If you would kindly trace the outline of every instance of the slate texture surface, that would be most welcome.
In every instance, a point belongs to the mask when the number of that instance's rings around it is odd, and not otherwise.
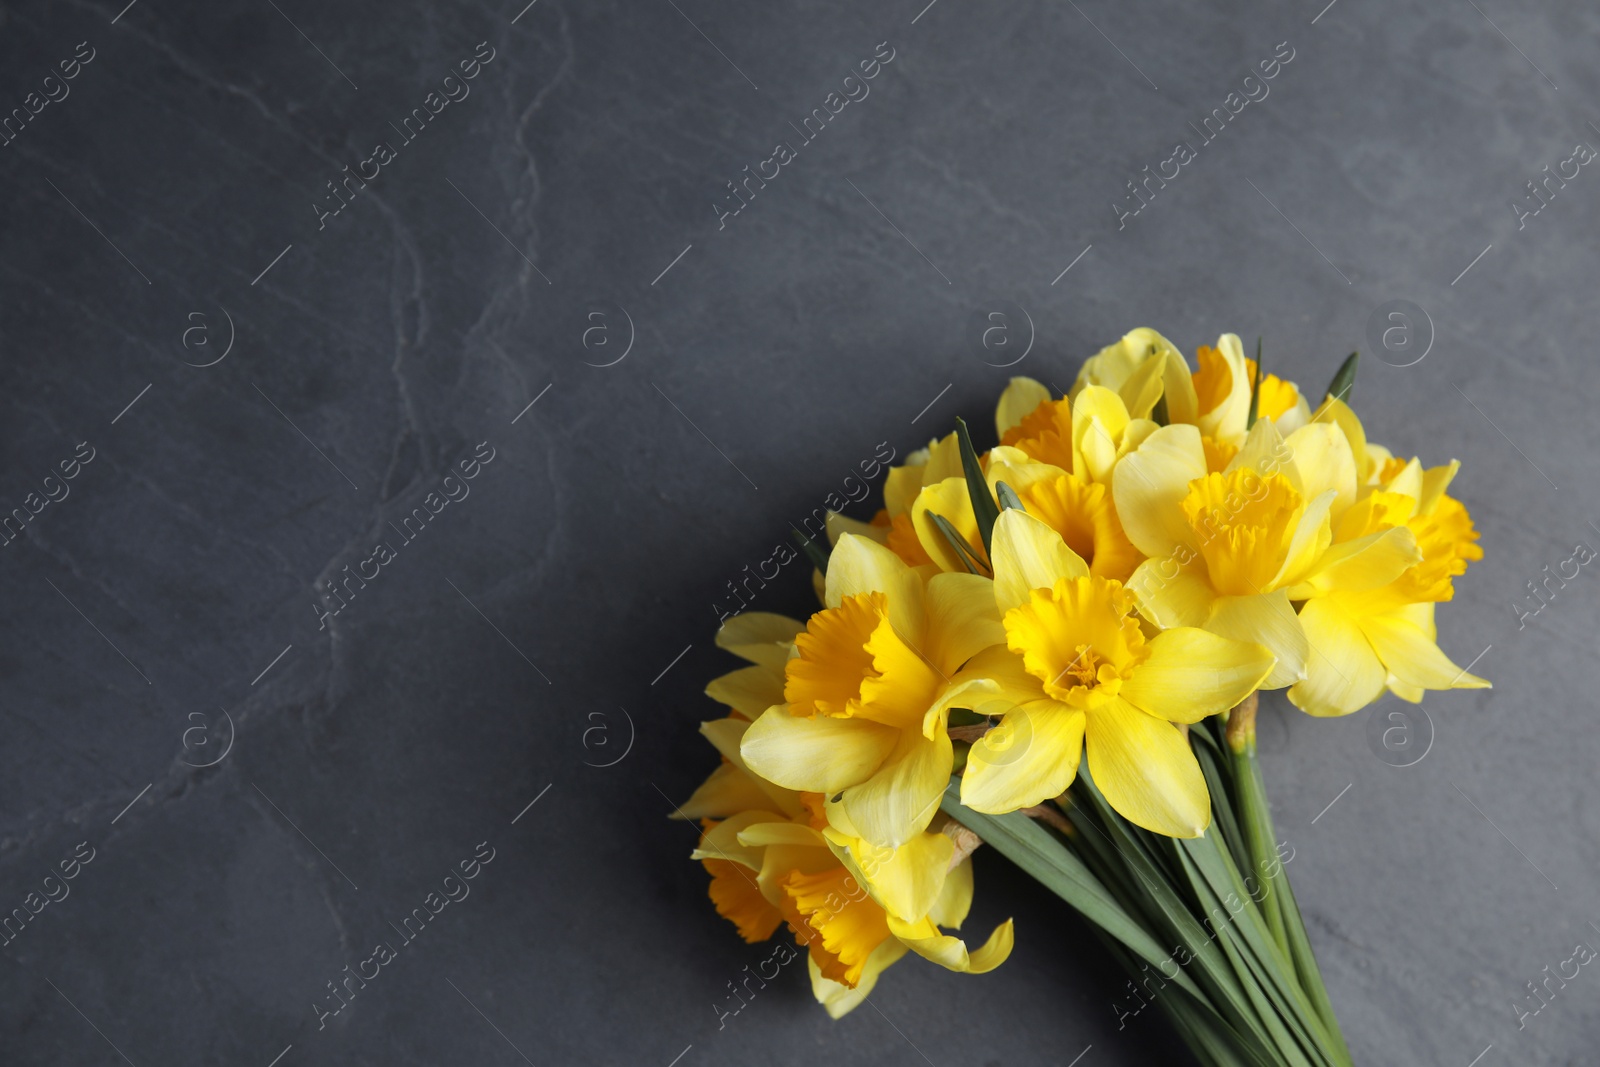
[[[1434,695],[1404,724],[1394,698],[1348,721],[1310,721],[1274,698],[1262,716],[1267,773],[1300,898],[1358,1063],[1456,1066],[1594,1063],[1600,979],[1586,970],[1534,1003],[1527,986],[1600,937],[1594,577],[1586,570],[1538,601],[1527,588],[1599,538],[1593,301],[1600,180],[1574,151],[1600,142],[1595,8],[1518,0],[1160,3],[741,4],[696,0],[419,3],[79,1],[0,6],[1,189],[0,504],[37,511],[0,551],[0,910],[27,906],[62,862],[77,875],[0,949],[0,1059],[9,1064],[1081,1064],[1175,1063],[1183,1056],[1154,1011],[1117,1023],[1118,975],[1084,929],[996,856],[979,854],[975,930],[1015,915],[1019,946],[1003,970],[974,980],[908,962],[891,970],[869,1008],[830,1023],[793,970],[719,1025],[728,985],[762,957],[710,911],[688,828],[663,817],[715,763],[693,725],[717,712],[699,689],[733,662],[710,645],[727,580],[741,577],[885,441],[902,456],[964,415],[981,427],[1010,374],[1069,386],[1079,360],[1138,324],[1159,328],[1189,352],[1226,330],[1263,338],[1271,369],[1318,388],[1349,349],[1367,352],[1354,400],[1375,438],[1436,463],[1454,456],[1487,553],[1440,614],[1445,650],[1495,681],[1494,691]],[[327,989],[474,855],[478,877],[335,1016]],[[791,566],[754,606],[804,612],[807,576]],[[336,615],[317,606],[316,588],[365,571]],[[1424,758],[1402,768],[1380,739],[1399,722]],[[874,79],[844,82],[876,54]]]

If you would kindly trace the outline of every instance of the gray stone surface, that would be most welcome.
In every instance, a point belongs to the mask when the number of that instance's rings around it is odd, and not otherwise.
[[[1355,400],[1375,438],[1436,463],[1454,456],[1487,552],[1440,614],[1444,649],[1494,680],[1494,691],[1429,696],[1432,747],[1415,766],[1387,766],[1369,743],[1369,717],[1313,722],[1274,699],[1262,725],[1271,788],[1300,898],[1359,1063],[1593,1064],[1600,979],[1585,969],[1520,1030],[1515,1005],[1580,942],[1600,945],[1594,578],[1585,572],[1521,625],[1513,603],[1596,529],[1592,294],[1600,175],[1587,166],[1521,227],[1512,202],[1596,133],[1595,9],[1515,0],[1186,4],[739,4],[681,0],[351,4],[76,0],[0,7],[0,108],[57,94],[1,147],[0,503],[15,508],[85,442],[94,456],[1,554],[0,909],[18,908],[83,841],[94,858],[0,953],[0,1059],[9,1064],[1082,1064],[1174,1062],[1182,1056],[1152,1012],[1119,1031],[1110,1005],[1121,980],[1085,929],[996,856],[979,855],[975,930],[1014,914],[1019,947],[999,973],[967,979],[910,960],[891,970],[869,1007],[830,1023],[792,972],[718,1029],[724,985],[761,956],[710,911],[688,828],[663,817],[715,763],[693,726],[715,710],[698,690],[730,661],[710,645],[723,583],[760,558],[883,440],[904,454],[963,414],[982,423],[1010,373],[1069,385],[1078,360],[1137,324],[1159,327],[1189,352],[1226,330],[1262,337],[1273,368],[1318,388],[1350,348],[1367,349]],[[485,841],[493,861],[321,1030],[314,1002]],[[737,215],[717,220],[726,183],[766,158],[883,41],[895,58]],[[1421,306],[1414,366],[1371,358],[1369,318],[1396,298]],[[483,441],[494,457],[412,543],[393,531]],[[1294,56],[1210,144],[1193,128],[1283,42]],[[396,128],[482,41],[494,56],[411,143]],[[396,556],[320,630],[312,588],[358,567],[386,539]],[[1136,216],[1112,205],[1183,140],[1197,152]],[[381,142],[395,154],[337,216],[327,186]],[[757,606],[803,612],[808,583],[793,567]],[[1010,347],[983,347],[983,315],[1007,309]],[[68,82],[44,82],[82,43],[93,58]]]

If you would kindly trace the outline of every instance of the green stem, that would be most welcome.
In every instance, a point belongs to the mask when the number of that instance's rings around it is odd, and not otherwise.
[[[1257,866],[1256,875],[1266,882],[1269,923],[1274,912],[1279,923],[1273,927],[1274,937],[1279,939],[1312,1006],[1321,1021],[1339,1059],[1346,1064],[1353,1063],[1329,998],[1286,872],[1277,854],[1276,838],[1258,759],[1252,722],[1248,737],[1236,746],[1230,729],[1229,745],[1239,797],[1240,816]]]

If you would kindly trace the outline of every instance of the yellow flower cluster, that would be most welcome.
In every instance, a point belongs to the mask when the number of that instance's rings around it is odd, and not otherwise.
[[[1163,336],[1140,328],[1086,361],[1068,399],[1027,378],[1013,378],[996,407],[997,445],[977,462],[1000,513],[983,518],[956,433],[931,443],[887,475],[883,508],[870,524],[832,516],[833,547],[820,588],[824,607],[805,622],[752,612],[727,621],[717,642],[752,663],[707,688],[732,714],[702,727],[725,761],[682,810],[706,827],[696,856],[712,875],[711,899],[747,940],[764,940],[784,921],[808,950],[815,994],[836,1017],[862,1002],[883,968],[910,950],[956,971],[981,972],[1002,963],[1013,943],[1009,920],[975,952],[940,928],[959,926],[971,902],[970,844],[939,806],[958,764],[962,805],[991,815],[1019,811],[1060,796],[1075,780],[1081,756],[1107,803],[1131,823],[1171,837],[1198,837],[1211,822],[1211,799],[1183,726],[1229,710],[1258,689],[1285,688],[1296,707],[1319,717],[1353,713],[1388,691],[1414,702],[1427,690],[1488,687],[1448,659],[1435,642],[1434,608],[1481,550],[1467,510],[1446,492],[1459,464],[1424,468],[1368,441],[1357,415],[1337,396],[1312,407],[1295,384],[1260,372],[1233,334],[1199,350],[1196,372]]]

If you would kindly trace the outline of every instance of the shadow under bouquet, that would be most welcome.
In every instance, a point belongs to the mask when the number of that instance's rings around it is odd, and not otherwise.
[[[1488,687],[1439,650],[1433,610],[1480,551],[1467,509],[1447,492],[1459,464],[1427,468],[1371,442],[1349,403],[1358,357],[1348,358],[1314,408],[1295,384],[1265,373],[1233,334],[1198,352],[1198,371],[1160,334],[1140,328],[1085,362],[1067,399],[1028,378],[1013,378],[996,405],[997,446],[979,455],[964,424],[888,472],[881,509],[869,524],[829,513],[825,529],[795,536],[812,563],[822,608],[804,622],[750,610],[724,619],[716,643],[749,663],[706,688],[730,713],[700,728],[723,760],[675,814],[703,827],[694,856],[711,876],[710,900],[748,942],[767,940],[784,924],[806,954],[815,998],[836,1018],[865,1002],[884,970],[910,952],[956,972],[983,973],[1005,962],[1014,942],[1010,919],[973,949],[955,935],[972,903],[971,852],[988,843],[1082,914],[1128,972],[1128,1014],[1156,1003],[1202,1064],[1338,1067],[1352,1062],[1313,955],[1266,802],[1254,737],[1258,690],[1285,689],[1292,705],[1313,716],[1348,716],[1388,692],[1415,703],[1428,690]]]

